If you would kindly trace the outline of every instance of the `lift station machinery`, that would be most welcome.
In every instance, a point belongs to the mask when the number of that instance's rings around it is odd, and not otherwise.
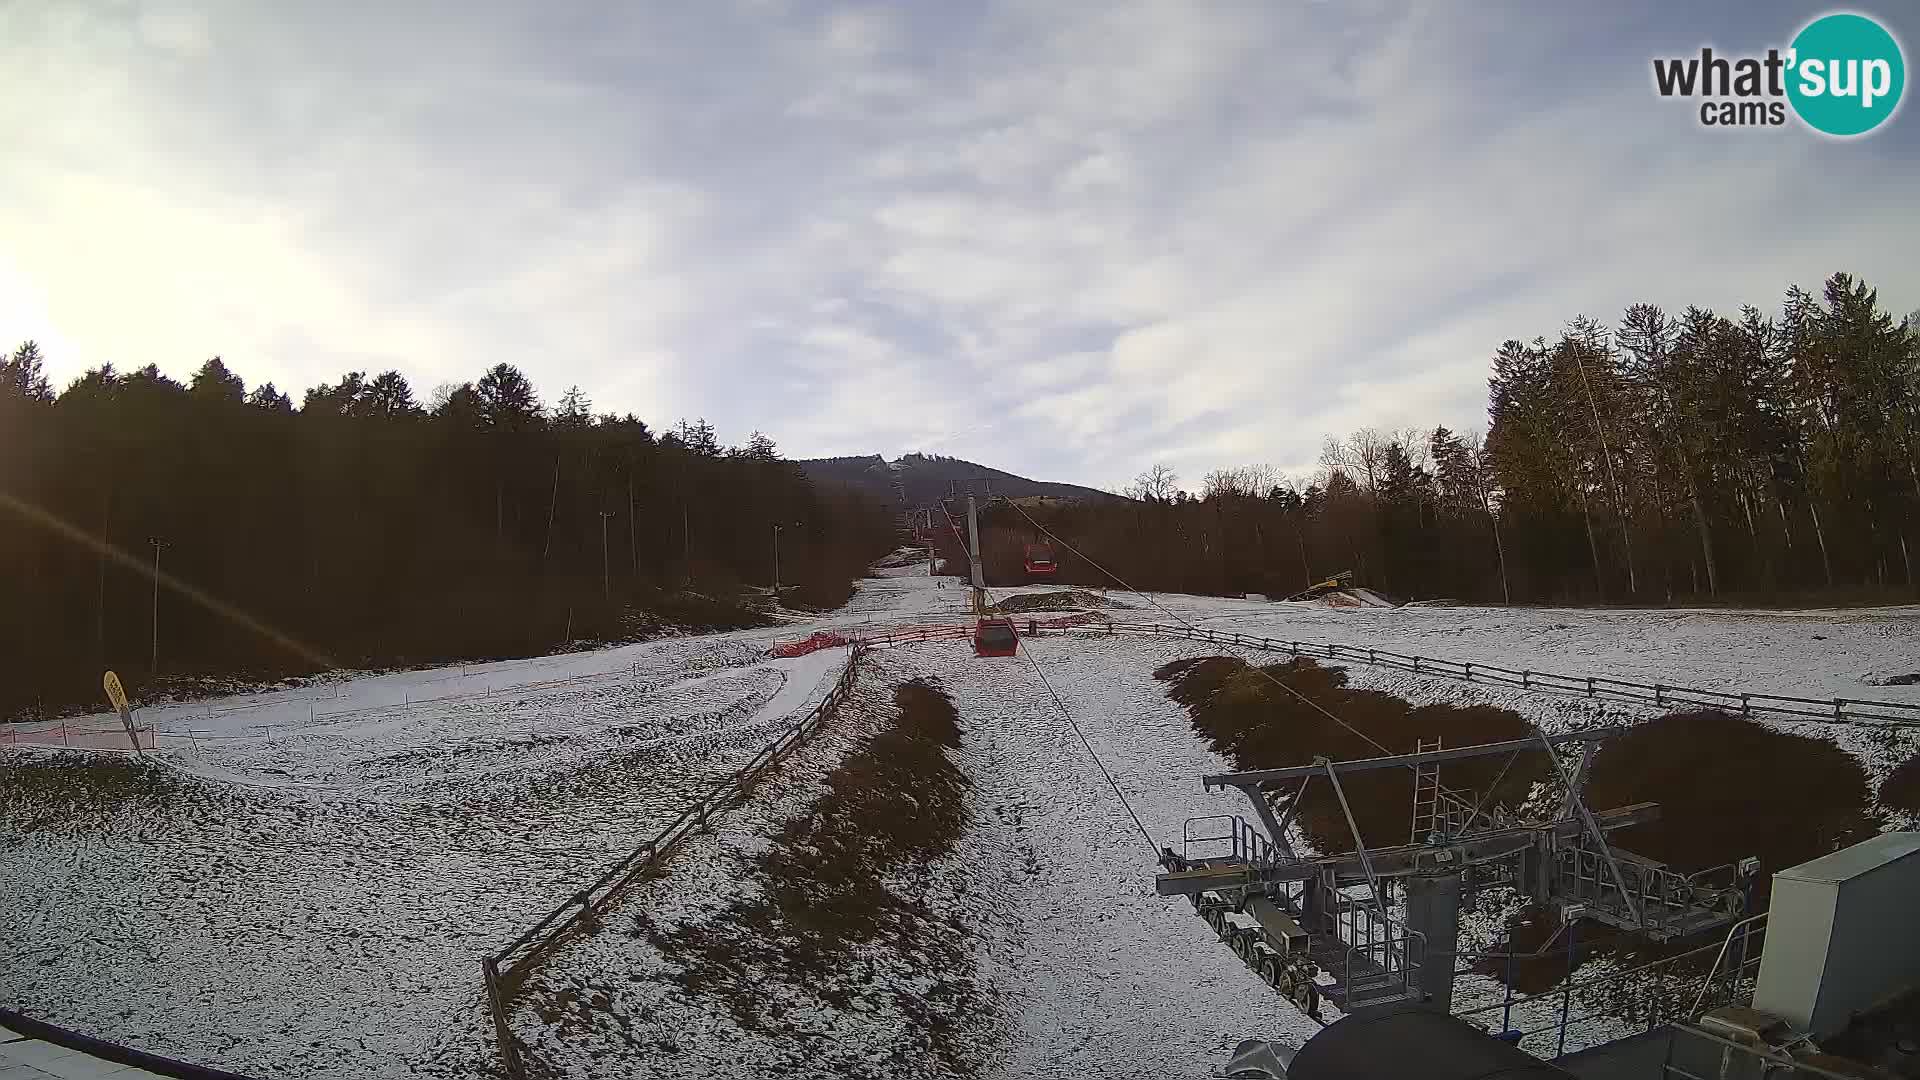
[[[1156,889],[1163,896],[1187,896],[1199,916],[1254,972],[1312,1017],[1323,997],[1344,1011],[1396,1001],[1421,1001],[1443,1011],[1451,1008],[1461,904],[1479,890],[1503,886],[1526,898],[1662,942],[1726,927],[1742,917],[1756,859],[1687,876],[1608,843],[1609,832],[1658,819],[1658,804],[1642,803],[1594,813],[1580,795],[1596,747],[1625,729],[1609,728],[1447,749],[1437,739],[1410,754],[1206,776],[1205,789],[1237,788],[1250,800],[1258,827],[1235,815],[1189,819],[1181,853],[1163,850]],[[1547,754],[1558,791],[1557,808],[1524,821],[1472,792],[1445,787],[1438,771],[1447,762],[1527,752]],[[1341,777],[1364,771],[1401,768],[1413,772],[1412,833],[1407,844],[1368,847],[1359,832]],[[1287,836],[1309,784],[1329,787],[1353,835],[1353,851],[1302,857]]]

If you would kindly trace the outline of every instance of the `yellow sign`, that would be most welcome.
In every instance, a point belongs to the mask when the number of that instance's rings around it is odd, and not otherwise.
[[[115,672],[110,670],[104,673],[103,681],[105,692],[114,708],[119,713],[124,716],[128,711],[129,703],[120,679]]]
[[[115,672],[109,670],[104,673],[103,684],[106,693],[127,731],[132,747],[137,754],[142,752],[138,735],[131,717],[129,703],[123,685]]]

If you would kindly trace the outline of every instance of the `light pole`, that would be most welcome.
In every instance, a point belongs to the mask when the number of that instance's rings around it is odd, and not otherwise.
[[[773,588],[776,598],[780,587],[779,558],[779,537],[783,528],[802,528],[804,523],[794,522],[790,527],[779,523],[773,523],[772,527],[773,537]]]
[[[607,521],[610,517],[615,516],[615,512],[602,510],[599,514],[602,524],[603,558],[603,594],[610,600],[610,566],[608,553],[607,530]]]
[[[154,558],[152,577],[152,647],[150,669],[152,674],[157,675],[158,667],[158,602],[160,579],[160,551],[167,543],[159,537],[150,537],[149,541],[153,548]]]

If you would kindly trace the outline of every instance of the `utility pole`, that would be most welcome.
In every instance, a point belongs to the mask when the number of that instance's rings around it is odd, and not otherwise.
[[[160,579],[160,553],[166,542],[158,537],[150,537],[149,541],[153,548],[154,558],[152,577],[152,646],[150,672],[157,675],[158,667],[158,603]]]
[[[602,526],[603,566],[603,593],[609,600],[611,595],[610,584],[610,566],[608,553],[607,530],[607,520],[616,514],[612,511],[601,511],[599,514]]]
[[[803,528],[805,523],[795,522],[790,527],[777,522],[772,524],[773,538],[773,589],[776,599],[780,588],[779,543],[780,534],[783,528]]]

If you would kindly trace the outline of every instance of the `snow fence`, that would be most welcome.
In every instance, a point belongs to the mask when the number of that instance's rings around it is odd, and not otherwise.
[[[92,725],[62,721],[0,725],[0,747],[55,749],[131,751],[134,745],[125,726],[116,722],[110,725]],[[136,726],[134,732],[139,750],[155,749],[155,731],[150,725]]]
[[[1284,640],[1194,627],[1160,624],[1106,623],[1106,632],[1182,637],[1217,644],[1241,646],[1300,657],[1346,661],[1400,669],[1423,675],[1515,687],[1525,690],[1600,699],[1648,703],[1661,707],[1694,705],[1725,710],[1749,717],[1760,714],[1809,718],[1829,723],[1869,727],[1920,727],[1920,703],[1848,698],[1817,699],[1747,692],[1734,693],[1618,679],[1602,676],[1576,676],[1510,668],[1476,662],[1463,662],[1350,645]]]

